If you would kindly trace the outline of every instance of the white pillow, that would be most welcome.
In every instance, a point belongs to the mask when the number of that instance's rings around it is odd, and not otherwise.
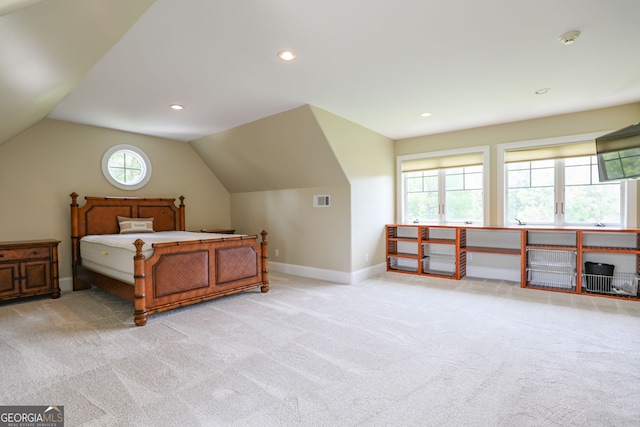
[[[153,226],[153,222],[154,218],[131,218],[119,216],[117,217],[119,225],[120,234],[139,233],[145,233],[154,232]]]

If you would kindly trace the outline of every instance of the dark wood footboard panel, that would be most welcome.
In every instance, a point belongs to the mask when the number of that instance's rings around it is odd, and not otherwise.
[[[134,267],[135,271],[135,304],[136,308],[134,318],[136,325],[141,326],[145,324],[149,314],[220,297],[259,287],[264,287],[263,268],[263,255],[256,235],[184,242],[164,243],[154,245],[154,253],[150,258],[145,260],[140,252],[136,256]],[[142,248],[144,242],[137,240],[136,247]]]
[[[254,283],[260,282],[261,262],[256,241],[249,244],[233,247],[216,248],[215,253],[215,259],[216,281],[217,286],[233,286],[239,282],[248,280]]]
[[[159,256],[155,264],[151,266],[150,273],[145,273],[146,277],[151,277],[150,286],[147,296],[152,301],[160,301],[164,299],[170,301],[188,292],[196,293],[208,293],[211,284],[209,273],[210,268],[209,257],[209,251],[205,249],[191,250],[179,253],[169,253]]]

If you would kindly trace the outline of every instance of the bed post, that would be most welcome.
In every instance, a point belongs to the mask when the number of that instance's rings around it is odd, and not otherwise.
[[[134,314],[134,322],[136,326],[144,326],[147,322],[147,314],[146,303],[144,261],[145,257],[142,253],[142,248],[144,243],[141,239],[137,239],[134,243],[136,249],[136,253],[134,257],[134,305],[135,309]]]
[[[181,195],[179,198],[180,202],[179,207],[179,214],[180,218],[179,219],[180,223],[178,224],[179,226],[179,231],[184,231],[185,229],[185,208],[184,201],[185,197]]]
[[[90,288],[90,285],[82,281],[78,277],[78,272],[77,270],[80,257],[80,251],[78,213],[78,204],[77,202],[78,194],[74,192],[69,195],[72,199],[71,208],[71,234],[72,256],[72,276],[73,290],[76,291]]]
[[[262,266],[262,281],[261,292],[265,293],[269,291],[268,254],[268,243],[266,237],[268,233],[264,230],[261,232],[262,240],[260,244],[261,248]]]

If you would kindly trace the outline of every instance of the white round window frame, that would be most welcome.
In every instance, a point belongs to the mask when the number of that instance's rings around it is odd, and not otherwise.
[[[120,145],[114,146],[105,152],[102,159],[102,168],[103,174],[110,184],[120,189],[127,190],[136,190],[145,186],[149,181],[151,177],[152,171],[151,163],[149,159],[143,151],[136,147],[130,145],[122,144]],[[119,182],[110,174],[109,167],[109,161],[112,155],[121,151],[128,151],[137,155],[142,162],[143,170],[143,178],[132,184],[128,184]]]

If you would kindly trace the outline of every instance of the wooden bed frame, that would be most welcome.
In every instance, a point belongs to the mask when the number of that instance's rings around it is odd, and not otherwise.
[[[143,239],[135,241],[136,253],[132,260],[134,264],[134,284],[125,283],[83,267],[80,251],[80,238],[86,235],[119,234],[117,216],[140,218],[154,218],[154,231],[185,230],[184,197],[180,197],[180,206],[175,206],[175,199],[153,198],[85,197],[86,204],[80,208],[77,202],[78,195],[74,192],[70,196],[72,200],[71,209],[71,227],[73,291],[87,289],[94,285],[106,291],[128,300],[134,302],[134,323],[138,326],[145,326],[148,315],[159,312],[224,296],[259,287],[262,292],[269,291],[268,270],[268,245],[265,231],[261,231],[262,239],[259,244],[256,235],[218,238],[180,242],[154,244],[154,253],[147,260],[142,253]]]

